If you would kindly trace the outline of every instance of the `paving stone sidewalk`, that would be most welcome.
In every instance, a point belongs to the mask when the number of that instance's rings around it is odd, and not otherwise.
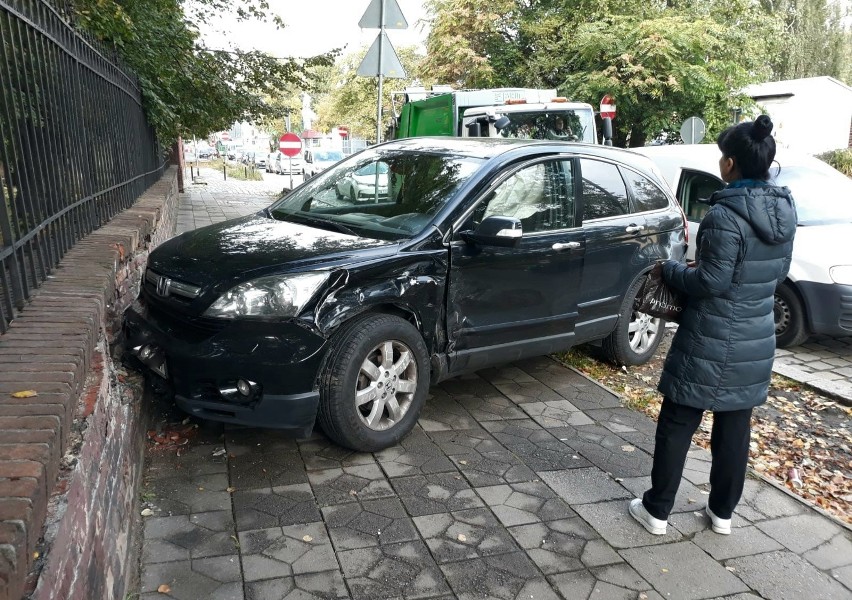
[[[140,599],[220,600],[472,598],[562,600],[807,598],[852,599],[852,532],[760,480],[749,479],[729,537],[712,533],[705,515],[710,457],[706,450],[691,450],[667,536],[651,536],[627,515],[627,501],[648,487],[655,425],[646,417],[621,406],[613,394],[548,357],[542,357],[452,380],[433,387],[418,427],[397,446],[373,454],[345,451],[320,434],[298,441],[279,432],[202,423],[200,436],[182,451],[149,451],[143,496],[155,514],[145,519]]]
[[[148,452],[143,498],[155,514],[145,518],[140,599],[175,598],[181,600],[429,599],[586,600],[658,599],[852,599],[852,532],[769,484],[749,478],[729,537],[713,534],[704,515],[709,481],[710,453],[698,448],[691,450],[667,536],[651,536],[627,515],[627,502],[649,485],[654,424],[648,417],[625,408],[614,394],[546,356],[450,380],[432,388],[417,428],[397,446],[372,454],[345,451],[320,434],[298,441],[278,432],[201,422],[200,435],[178,456],[173,452]],[[209,203],[191,190],[182,209],[185,225]],[[241,201],[241,210],[265,206],[269,198],[234,195],[235,201],[212,195],[228,208]]]

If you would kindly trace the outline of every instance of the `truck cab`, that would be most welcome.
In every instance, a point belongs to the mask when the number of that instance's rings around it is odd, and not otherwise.
[[[453,90],[446,86],[434,86],[430,92],[421,87],[410,88],[394,95],[393,100],[396,118],[394,138],[434,136],[540,139],[548,139],[598,143],[593,108],[588,103],[570,102],[565,98],[558,97],[556,89],[502,88],[478,90]]]

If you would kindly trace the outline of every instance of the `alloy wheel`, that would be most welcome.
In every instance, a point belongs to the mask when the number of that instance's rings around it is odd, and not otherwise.
[[[391,428],[401,420],[410,407],[417,388],[417,365],[410,348],[405,344],[396,340],[388,340],[379,344],[368,353],[360,368],[356,385],[355,401],[359,416],[365,425],[372,430],[381,431]]]
[[[644,313],[634,311],[628,328],[628,335],[630,348],[636,353],[640,354],[648,350],[654,343],[657,337],[661,333],[662,319],[654,317]]]

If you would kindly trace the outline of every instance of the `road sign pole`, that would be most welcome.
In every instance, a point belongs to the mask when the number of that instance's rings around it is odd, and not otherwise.
[[[289,186],[292,191],[293,187],[292,158],[292,157],[288,156],[288,163],[289,169],[288,167],[289,175]]]
[[[381,68],[385,26],[385,0],[381,0],[380,17],[380,36],[381,38],[378,50],[378,63],[380,67],[378,75],[378,87],[377,110],[377,129],[376,144],[381,143],[381,123],[382,103],[383,81],[383,74]]]

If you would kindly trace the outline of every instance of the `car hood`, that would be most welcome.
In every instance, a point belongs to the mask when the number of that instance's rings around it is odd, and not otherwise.
[[[193,230],[164,242],[150,254],[147,266],[159,274],[206,289],[225,287],[264,275],[297,270],[331,268],[370,258],[373,254],[380,255],[397,252],[397,243],[355,236],[273,219],[259,213]]]

